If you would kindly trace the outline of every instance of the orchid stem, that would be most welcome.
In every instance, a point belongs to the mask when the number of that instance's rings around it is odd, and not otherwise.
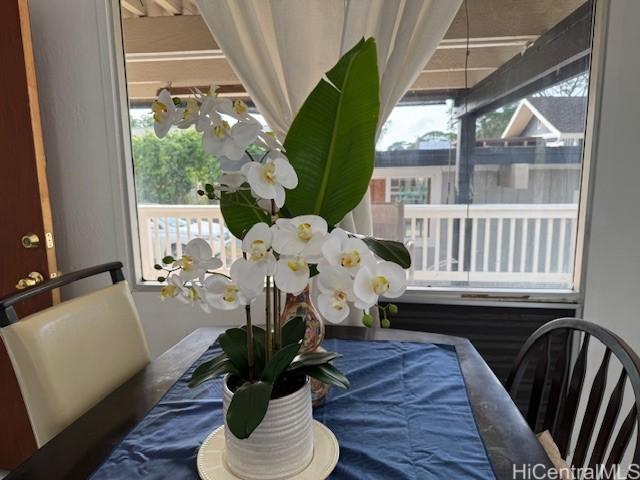
[[[254,374],[254,355],[253,334],[251,314],[251,309],[249,304],[245,306],[246,319],[247,337],[247,354],[248,370],[249,382],[253,384]],[[243,256],[246,261],[246,254],[247,253],[243,252]]]
[[[254,374],[254,358],[253,339],[253,335],[251,315],[251,310],[250,305],[246,305],[245,308],[246,315],[247,337],[247,348],[248,356],[247,354],[248,366],[249,382],[253,384]]]
[[[275,333],[274,336],[274,348],[277,352],[281,347],[281,330],[280,305],[280,291],[277,286],[274,285],[273,294],[273,304],[274,326]]]
[[[266,309],[266,323],[265,328],[266,332],[265,351],[265,356],[267,363],[271,360],[273,345],[272,327],[271,316],[271,277],[266,275],[266,294],[265,298],[266,306],[265,311]]]
[[[275,279],[274,277],[273,300],[273,314],[274,336],[274,350],[276,351],[281,348],[281,332],[280,303],[280,292],[278,288],[275,283]],[[271,203],[271,210],[272,218],[275,214],[276,208],[275,202],[272,198]]]

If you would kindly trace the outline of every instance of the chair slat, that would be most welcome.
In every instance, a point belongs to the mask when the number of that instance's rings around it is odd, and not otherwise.
[[[633,405],[629,413],[623,422],[616,438],[611,448],[609,456],[605,465],[606,467],[619,464],[628,445],[632,435],[634,426],[637,418],[637,410],[635,405]]]
[[[608,404],[604,414],[598,434],[595,441],[588,467],[593,468],[597,465],[602,464],[607,446],[612,435],[622,404],[624,393],[624,389],[627,377],[626,370],[622,369],[618,380],[610,396]]]
[[[607,348],[604,353],[602,361],[593,381],[587,403],[572,461],[572,466],[581,467],[585,460],[588,447],[593,434],[595,425],[602,401],[606,384],[608,368],[611,355],[611,351]]]
[[[536,367],[534,373],[534,380],[531,392],[530,400],[526,418],[531,429],[535,431],[544,389],[548,373],[548,367],[550,362],[551,348],[551,334],[544,338],[544,343],[540,346],[536,363]]]
[[[552,377],[543,426],[543,430],[548,430],[554,438],[557,434],[559,413],[561,412],[564,404],[564,399],[566,392],[569,373],[570,363],[571,342],[573,337],[569,329],[562,331],[562,349],[553,369]]]
[[[557,445],[563,458],[567,457],[571,436],[576,416],[578,404],[582,390],[586,371],[587,357],[590,335],[585,332],[581,348],[577,359],[573,369],[567,393],[565,405],[557,437]]]

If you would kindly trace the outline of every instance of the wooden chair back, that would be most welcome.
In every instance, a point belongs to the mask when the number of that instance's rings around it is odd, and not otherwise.
[[[638,464],[640,459],[640,426],[637,417],[640,406],[640,358],[620,337],[602,326],[576,318],[562,318],[547,323],[532,334],[520,351],[505,386],[514,400],[522,383],[524,374],[533,366],[533,378],[528,406],[525,417],[530,427],[536,431],[548,430],[554,439],[563,458],[567,458],[583,392],[586,400],[586,406],[579,425],[577,438],[570,464],[576,468],[602,465],[609,467],[620,463],[628,449],[635,429],[637,433],[632,459],[633,463]],[[631,407],[622,421],[618,422],[622,408],[627,384],[631,385],[633,395]],[[599,359],[598,367],[589,388],[585,392],[585,379],[589,363]],[[602,356],[589,355],[589,347],[598,342],[605,348]],[[605,392],[609,378],[617,379],[605,402]],[[573,346],[578,346],[577,356],[572,360]]]

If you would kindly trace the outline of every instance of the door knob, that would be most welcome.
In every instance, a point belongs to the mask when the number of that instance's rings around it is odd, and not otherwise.
[[[43,275],[38,272],[32,272],[26,277],[18,280],[16,285],[16,289],[21,290],[32,287],[44,281]]]
[[[37,234],[31,233],[24,235],[21,239],[22,246],[27,249],[37,248],[40,244],[40,240]]]

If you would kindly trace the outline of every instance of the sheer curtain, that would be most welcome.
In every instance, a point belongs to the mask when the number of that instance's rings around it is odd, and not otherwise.
[[[196,0],[202,16],[233,69],[271,128],[283,139],[297,111],[323,74],[333,66],[341,56],[363,37],[375,37],[378,49],[378,63],[381,80],[381,111],[379,129],[383,125],[394,106],[423,70],[449,26],[463,0]],[[343,222],[345,227],[358,233],[372,234],[372,225],[369,199],[366,195],[362,202]]]

